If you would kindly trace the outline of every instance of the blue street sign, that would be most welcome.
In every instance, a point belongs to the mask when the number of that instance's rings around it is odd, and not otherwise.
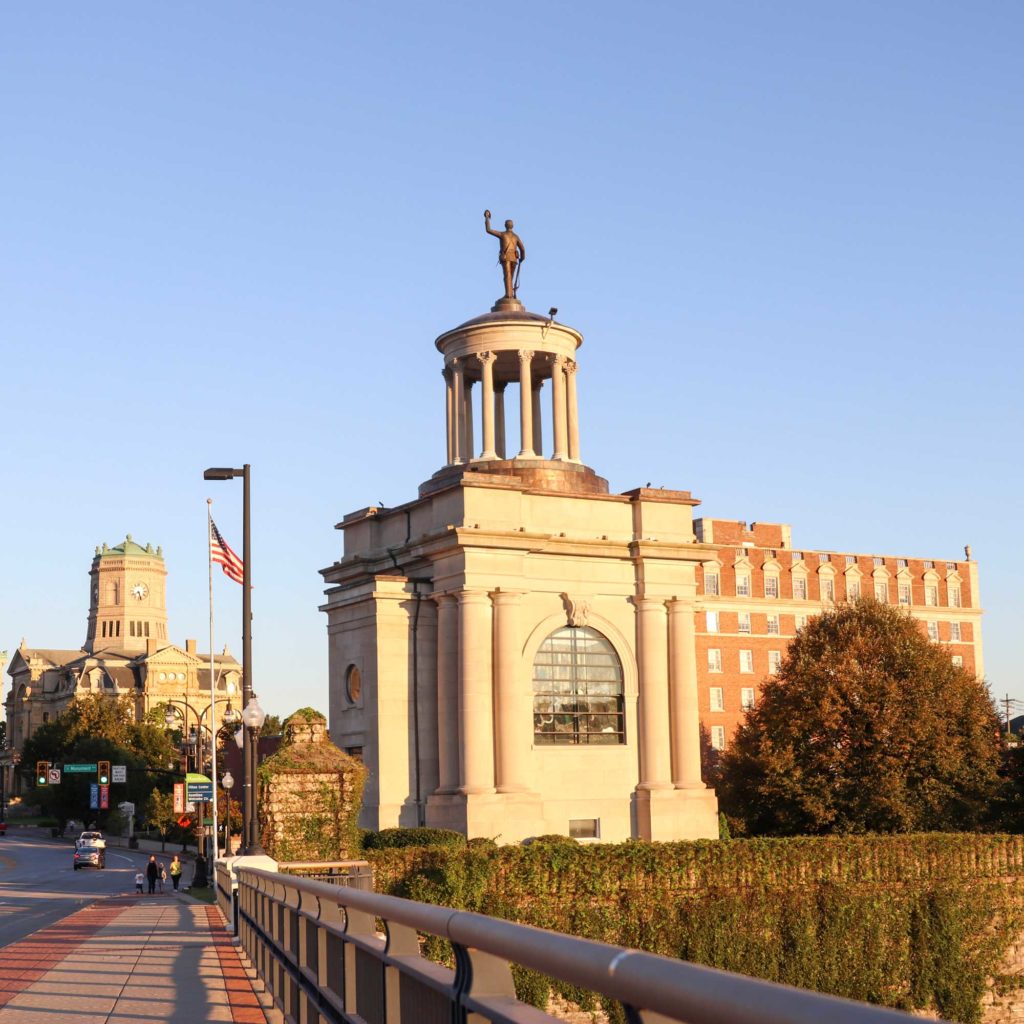
[[[186,783],[186,800],[190,803],[209,801],[213,801],[213,785],[212,781],[206,782],[192,782],[190,781]]]
[[[97,810],[99,809],[99,783],[90,783],[90,809]]]

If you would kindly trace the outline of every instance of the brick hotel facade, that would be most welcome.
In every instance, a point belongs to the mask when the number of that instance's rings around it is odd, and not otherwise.
[[[976,562],[970,560],[918,559],[793,548],[790,526],[703,518],[693,521],[696,541],[717,547],[717,557],[698,568],[696,625],[698,657],[700,717],[714,749],[723,749],[742,720],[745,708],[756,702],[761,683],[776,671],[790,642],[807,619],[835,603],[867,597],[904,607],[920,620],[922,632],[948,649],[954,661],[980,676],[984,675]]]

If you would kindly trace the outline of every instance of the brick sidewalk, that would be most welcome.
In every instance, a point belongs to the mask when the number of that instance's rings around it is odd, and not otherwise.
[[[5,1024],[57,1024],[63,1018],[75,1024],[148,1024],[175,1022],[225,1021],[240,1024],[266,1024],[267,1019],[216,908],[170,896],[153,898],[121,897],[102,900],[21,941],[0,949],[0,1023]]]

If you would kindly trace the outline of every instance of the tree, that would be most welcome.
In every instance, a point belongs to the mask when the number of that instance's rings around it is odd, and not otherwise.
[[[178,815],[174,810],[173,794],[162,792],[154,787],[145,805],[146,819],[156,826],[160,834],[162,843],[161,849],[165,852],[167,838],[173,828],[177,826]]]
[[[1001,745],[998,716],[984,683],[952,662],[945,650],[924,636],[917,621],[903,611],[868,599],[836,608],[812,620],[795,638],[777,676],[764,683],[757,706],[751,710],[721,762],[720,798],[724,809],[756,834],[802,834],[963,830],[979,827],[998,788]]]

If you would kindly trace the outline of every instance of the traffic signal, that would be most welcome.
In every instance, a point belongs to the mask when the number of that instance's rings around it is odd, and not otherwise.
[[[98,781],[100,785],[106,785],[110,783],[111,769],[111,765],[110,761],[98,761]]]
[[[48,776],[49,762],[43,761],[38,761],[36,769],[36,786],[46,786],[48,781]]]

